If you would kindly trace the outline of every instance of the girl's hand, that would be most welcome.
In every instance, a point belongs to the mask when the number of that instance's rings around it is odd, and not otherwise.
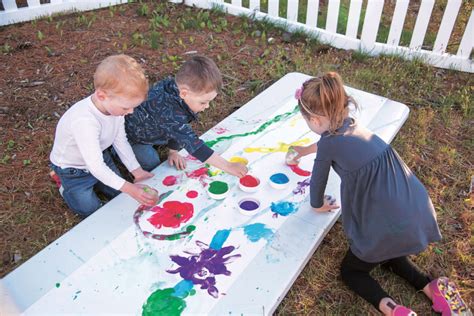
[[[134,177],[134,183],[138,183],[139,182],[153,177],[154,175],[155,174],[146,171],[140,167],[136,169],[131,172]]]
[[[169,151],[168,160],[169,165],[172,166],[174,165],[178,170],[182,170],[186,168],[186,163],[185,158],[180,155],[179,155],[178,151],[170,149]]]
[[[316,153],[317,149],[317,144],[315,143],[308,146],[293,146],[289,147],[292,148],[298,155],[293,159],[296,160],[297,160],[307,155],[314,153]]]
[[[322,206],[318,208],[314,208],[313,206],[313,210],[317,212],[330,212],[335,209],[338,209],[340,206],[336,204],[336,199],[333,198],[329,195],[325,195],[324,197],[324,201]]]

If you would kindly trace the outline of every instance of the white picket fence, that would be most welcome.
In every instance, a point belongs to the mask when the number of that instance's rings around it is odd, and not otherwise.
[[[412,37],[408,47],[400,46],[400,40],[410,0],[397,0],[388,36],[387,43],[380,43],[376,41],[384,6],[384,0],[368,0],[360,40],[357,35],[363,0],[351,0],[345,34],[336,33],[341,0],[328,0],[327,16],[325,29],[317,27],[319,0],[307,0],[306,23],[298,22],[299,0],[282,0],[286,3],[287,17],[279,17],[280,0],[268,0],[268,12],[260,12],[261,0],[249,0],[249,8],[243,7],[242,0],[232,0],[228,3],[221,0],[173,0],[172,2],[208,9],[218,6],[228,14],[237,15],[245,15],[257,19],[266,19],[271,22],[282,25],[289,31],[303,31],[334,47],[343,49],[360,50],[370,55],[387,54],[395,54],[407,59],[417,58],[437,67],[464,71],[474,73],[474,64],[470,56],[474,46],[474,11],[470,11],[470,17],[465,27],[461,41],[456,55],[447,53],[446,49],[463,0],[448,0],[444,13],[432,50],[427,50],[422,47],[436,0],[422,0],[412,33]],[[2,0],[5,11],[0,11],[0,26],[29,20],[59,12],[73,10],[84,11],[119,4],[128,1],[124,0],[99,0],[95,1],[85,0],[50,0],[50,3],[40,4],[40,0],[28,0],[28,7],[18,8],[14,0]]]

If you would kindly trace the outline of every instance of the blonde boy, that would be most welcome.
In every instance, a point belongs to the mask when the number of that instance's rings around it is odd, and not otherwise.
[[[131,183],[122,178],[110,155],[108,148],[112,146],[125,166],[132,174],[136,182],[152,177],[154,175],[143,170],[136,159],[131,147],[127,140],[124,127],[124,116],[128,114],[145,99],[148,89],[148,82],[140,65],[131,57],[124,55],[116,55],[108,57],[99,64],[94,75],[94,86],[95,90],[93,94],[78,102],[65,112],[59,121],[56,130],[53,148],[50,155],[51,167],[60,178],[63,189],[62,195],[66,203],[73,211],[81,216],[86,217],[98,209],[102,204],[94,190],[100,191],[110,198],[116,197],[121,191],[128,194],[140,203],[149,205],[153,204],[153,197],[144,192],[142,185]]]

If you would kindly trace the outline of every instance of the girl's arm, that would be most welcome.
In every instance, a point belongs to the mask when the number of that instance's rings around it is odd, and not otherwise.
[[[317,143],[314,143],[308,146],[290,146],[292,147],[289,147],[299,154],[293,159],[296,160],[297,160],[307,155],[312,154],[317,152]]]

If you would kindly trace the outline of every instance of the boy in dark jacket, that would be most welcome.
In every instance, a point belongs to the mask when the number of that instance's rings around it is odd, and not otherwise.
[[[237,177],[243,177],[248,171],[244,164],[229,162],[216,153],[201,140],[195,133],[189,123],[197,118],[198,113],[208,108],[210,103],[216,96],[222,85],[222,76],[215,63],[209,58],[202,56],[195,56],[184,63],[174,78],[167,78],[157,83],[154,87],[150,89],[146,100],[134,110],[133,114],[127,115],[125,121],[126,133],[139,163],[146,170],[153,170],[160,162],[158,154],[152,146],[168,144],[169,150],[168,162],[179,170],[186,168],[185,159],[177,152],[184,147],[190,154],[198,159]]]

